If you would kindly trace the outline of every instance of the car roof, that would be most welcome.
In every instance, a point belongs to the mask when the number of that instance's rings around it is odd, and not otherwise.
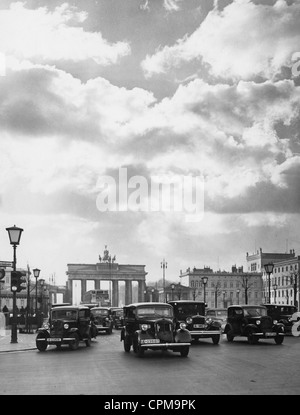
[[[207,311],[227,311],[227,308],[207,308],[206,312]]]
[[[236,307],[245,308],[243,307],[252,308],[267,308],[263,305],[257,305],[241,304],[234,304],[229,306],[227,307],[229,308]]]
[[[91,310],[100,309],[110,310],[112,308],[108,306],[107,307],[105,306],[94,306],[96,307],[92,307]]]
[[[175,304],[173,303],[184,304],[206,304],[202,301],[186,300],[171,300],[167,302],[170,304]]]
[[[171,307],[171,305],[167,303],[161,302],[137,302],[139,303],[134,303],[124,306],[124,308],[134,307],[143,306],[164,306]]]
[[[63,306],[56,306],[51,309],[54,310],[74,310],[89,309],[88,307],[79,305],[78,306],[76,305],[67,305]]]

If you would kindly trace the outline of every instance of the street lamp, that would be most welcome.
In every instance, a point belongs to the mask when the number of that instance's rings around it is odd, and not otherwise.
[[[144,301],[146,301],[146,296],[147,292],[148,291],[144,290]]]
[[[173,284],[171,284],[172,296],[172,300],[174,300],[174,291],[175,285]]]
[[[237,296],[237,303],[239,306],[239,298],[240,290],[238,289],[236,290]]]
[[[21,235],[24,229],[20,228],[19,228],[14,225],[13,227],[9,227],[5,229],[7,230],[9,235],[10,243],[13,247],[13,271],[16,271],[16,262],[17,264],[16,255],[16,248],[18,244],[19,246]],[[17,321],[16,300],[16,291],[17,287],[12,287],[16,289],[14,290],[13,291],[13,321],[11,327],[11,343],[18,343],[17,336]]]
[[[273,273],[274,265],[273,263],[268,263],[264,265],[265,270],[268,276],[268,302],[270,305],[271,301],[271,296],[270,298],[271,291],[271,287],[270,274],[272,274]]]
[[[163,270],[163,288],[164,298],[164,302],[166,302],[166,298],[165,285],[165,270],[167,267],[167,261],[166,263],[164,258],[162,263],[161,261],[161,267]]]
[[[202,282],[204,286],[204,304],[206,304],[206,285],[208,281],[208,277],[202,277],[201,280],[202,278]]]
[[[40,279],[39,282],[40,282],[41,290],[41,311],[43,314],[43,292],[45,284],[45,280],[44,279]]]
[[[37,291],[37,281],[39,277],[40,273],[40,269],[35,268],[34,270],[33,268],[33,273],[36,280],[36,284],[35,286],[36,290],[35,297],[36,297],[35,302],[35,314],[37,318],[37,300],[38,296]]]
[[[273,285],[274,293],[275,291],[274,303],[276,304],[277,290],[278,286],[277,283],[274,283]]]

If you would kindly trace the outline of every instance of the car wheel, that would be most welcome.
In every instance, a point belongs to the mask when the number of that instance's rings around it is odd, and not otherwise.
[[[39,351],[45,351],[47,348],[48,344],[46,340],[46,336],[43,334],[41,333],[37,335],[36,342],[36,346]],[[38,340],[39,339],[44,339],[44,341]]]
[[[229,342],[233,342],[234,338],[233,330],[229,330],[226,334],[227,340]]]
[[[212,338],[213,344],[218,344],[220,340],[220,335],[213,335]]]
[[[182,346],[180,352],[181,356],[183,357],[187,357],[189,353],[189,346]]]
[[[74,339],[72,340],[71,340],[69,344],[69,348],[72,350],[77,350],[79,346],[79,337],[77,333],[73,333],[69,336]]]
[[[124,351],[126,352],[130,352],[131,346],[131,344],[129,336],[125,336],[124,341]]]
[[[258,343],[258,339],[254,334],[254,330],[249,330],[247,337],[248,341],[249,344],[253,345]]]
[[[274,341],[275,339],[275,343],[278,345],[281,345],[283,343],[284,337],[285,336],[281,336],[277,335],[279,336],[275,336]]]

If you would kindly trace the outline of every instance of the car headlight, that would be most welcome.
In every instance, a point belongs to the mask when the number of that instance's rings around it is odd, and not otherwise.
[[[141,330],[143,331],[147,331],[147,330],[149,327],[150,326],[146,324],[142,324],[141,326]]]
[[[274,319],[273,324],[277,324],[278,322],[279,321],[275,320]]]
[[[107,317],[106,316],[105,321],[109,321],[109,318]]]
[[[260,325],[261,323],[260,319],[259,321],[258,319],[256,322],[257,325]]]
[[[186,329],[186,323],[182,322],[180,324],[180,329]]]
[[[186,319],[186,323],[188,324],[192,324],[192,320],[193,321],[191,317],[187,317]]]
[[[49,328],[49,324],[48,323],[44,323],[43,326],[44,329],[48,330]]]
[[[65,323],[67,324],[64,324],[63,328],[64,326],[64,329],[68,329],[69,328],[69,324]]]
[[[213,321],[212,318],[210,318],[210,317],[206,319],[206,323],[209,324]]]

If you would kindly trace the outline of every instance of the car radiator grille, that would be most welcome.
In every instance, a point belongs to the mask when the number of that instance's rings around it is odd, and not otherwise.
[[[171,324],[168,322],[158,322],[156,325],[156,334],[158,339],[165,342],[172,342],[173,340],[172,324]]]
[[[272,326],[272,319],[269,317],[262,317],[261,320],[261,324],[260,326],[262,330],[271,330]]]
[[[193,324],[205,324],[205,319],[204,317],[196,316],[194,317],[193,318]]]
[[[51,331],[50,329],[51,336],[61,336],[63,332],[63,324],[65,324],[61,321],[54,321],[51,326]]]

